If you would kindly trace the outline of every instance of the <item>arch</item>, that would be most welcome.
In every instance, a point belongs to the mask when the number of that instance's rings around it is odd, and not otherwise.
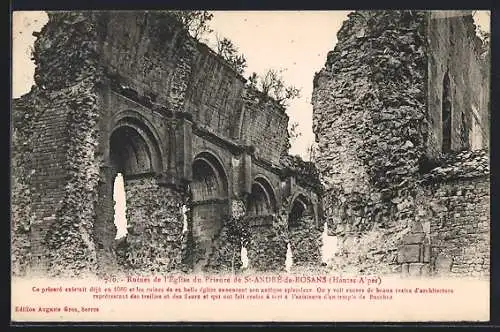
[[[273,214],[277,212],[277,201],[275,192],[270,182],[264,175],[259,175],[254,178],[252,185],[251,193],[248,198],[247,203],[247,210],[249,215],[260,215]]]
[[[154,126],[146,117],[136,110],[127,109],[117,113],[109,120],[112,125],[111,130],[111,134],[120,127],[127,126],[132,128],[141,135],[141,136],[147,144],[152,154],[154,170],[160,172],[163,170],[163,155],[161,147],[162,145],[162,140]],[[167,166],[171,162],[170,157],[167,161]]]
[[[162,167],[161,150],[157,141],[152,133],[141,123],[136,119],[124,117],[115,123],[110,136],[110,157],[118,171],[123,173],[124,175],[137,173],[154,172],[158,173],[162,171]]]
[[[197,154],[195,158],[193,159],[192,168],[193,179],[191,185],[191,189],[193,196],[193,201],[200,201],[210,199],[224,199],[228,197],[228,188],[229,186],[227,173],[219,157],[210,151],[204,151]]]
[[[289,207],[288,212],[288,226],[289,228],[298,226],[302,218],[307,215],[312,215],[314,218],[314,209],[313,205],[311,201],[304,193],[298,192],[294,196]]]
[[[216,154],[208,151],[204,151],[197,154],[193,160],[192,165],[192,172],[193,176],[190,185],[192,200],[190,219],[188,223],[189,232],[191,233],[195,250],[193,254],[193,266],[196,272],[207,264],[210,257],[214,239],[220,231],[229,213],[228,177],[221,161]]]

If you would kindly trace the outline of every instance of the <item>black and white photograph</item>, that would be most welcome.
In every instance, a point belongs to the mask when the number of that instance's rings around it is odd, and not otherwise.
[[[419,313],[398,315],[393,309],[414,296],[435,320],[456,320],[460,314],[446,316],[446,305],[433,312],[438,303],[465,301],[467,289],[442,282],[472,280],[481,290],[473,294],[481,299],[464,306],[471,320],[488,320],[490,261],[490,12],[486,10],[366,10],[280,11],[133,10],[78,10],[70,11],[13,11],[12,18],[11,201],[12,320],[83,320],[138,320],[139,313],[162,321],[158,306],[187,307],[193,301],[213,310],[205,317],[199,309],[195,320],[218,320],[240,304],[264,307],[259,320],[317,319],[341,319],[338,312],[330,315],[320,306],[373,305],[381,320],[420,320]],[[40,309],[50,296],[65,298],[61,305]],[[278,314],[268,299],[296,309]],[[245,283],[270,286],[269,291],[247,289]],[[131,300],[134,286],[150,294]],[[369,310],[357,313],[360,320],[373,318]],[[80,295],[85,306],[67,301]],[[185,313],[164,320],[190,319]],[[410,285],[404,280],[417,280],[427,286]],[[311,317],[298,308],[310,305]],[[386,277],[405,286],[392,286]]]

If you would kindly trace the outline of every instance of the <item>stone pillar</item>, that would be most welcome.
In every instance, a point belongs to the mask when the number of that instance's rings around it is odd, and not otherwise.
[[[114,217],[115,213],[114,206],[114,184],[117,173],[116,169],[110,165],[105,165],[101,167],[101,173],[100,180],[98,184],[98,201],[96,209],[96,219],[94,227],[94,235],[96,247],[96,255],[99,274],[112,274],[118,269],[114,247],[114,241],[117,232],[114,223]]]
[[[430,245],[428,236],[425,233],[420,222],[415,222],[411,230],[403,239],[402,244],[399,248],[398,253],[398,263],[400,263],[402,268],[401,272],[403,276],[426,276],[430,274]]]
[[[182,191],[166,186],[160,186],[156,178],[152,176],[139,178],[125,178],[125,188],[127,200],[127,213],[128,231],[125,256],[122,262],[129,271],[145,274],[167,272],[180,268],[183,221],[182,207],[183,203]]]
[[[184,180],[188,182],[192,180],[192,163],[193,159],[192,150],[193,128],[193,124],[190,120],[185,118],[182,118],[176,121],[178,121],[176,132],[176,154],[175,152],[176,166],[177,170],[179,170],[179,176]]]
[[[244,225],[245,205],[243,201],[238,199],[231,200],[231,215],[223,220],[223,224],[219,234],[214,237],[211,250],[205,270],[210,272],[225,273],[235,273],[240,270],[242,264],[241,257],[242,241]]]
[[[226,199],[209,199],[209,200],[193,202],[192,207],[191,232],[192,236],[192,252],[193,268],[195,272],[201,272],[215,269],[209,267],[210,261],[214,262],[212,256],[217,248],[213,247],[218,245],[214,241],[222,235],[224,225],[227,221],[228,217],[227,208],[228,203]]]
[[[303,215],[296,226],[289,228],[289,236],[293,259],[292,269],[298,267],[319,267],[321,264],[321,247],[322,243],[321,236],[321,232],[315,223],[314,216],[310,215]]]
[[[274,215],[259,215],[255,216],[247,216],[249,231],[249,243],[247,248],[249,263],[249,269],[259,272],[279,272],[284,270],[285,266],[287,247],[287,238],[286,229],[282,220]]]

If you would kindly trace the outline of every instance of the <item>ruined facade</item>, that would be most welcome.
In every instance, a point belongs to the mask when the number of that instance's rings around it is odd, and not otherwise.
[[[12,138],[12,270],[15,275],[38,273],[60,276],[112,273],[121,270],[136,274],[176,271],[215,272],[236,272],[241,264],[240,252],[243,245],[247,249],[250,269],[263,271],[283,269],[289,242],[299,265],[319,265],[321,190],[315,183],[304,179],[300,162],[281,156],[287,133],[288,117],[280,105],[245,84],[245,79],[205,45],[193,40],[169,14],[157,12],[49,12],[49,21],[38,35],[34,46],[35,84],[31,91],[13,102]],[[128,234],[125,239],[115,240],[113,186],[118,172],[124,176],[127,205]],[[188,221],[187,232],[183,232],[184,218]]]
[[[338,33],[338,43],[329,54],[324,68],[315,76],[313,98],[313,125],[319,149],[317,164],[325,188],[324,205],[330,234],[339,236],[341,248],[333,263],[333,269],[340,271],[421,275],[438,274],[489,275],[489,86],[489,60],[482,57],[480,40],[476,35],[471,11],[358,11],[351,14]]]

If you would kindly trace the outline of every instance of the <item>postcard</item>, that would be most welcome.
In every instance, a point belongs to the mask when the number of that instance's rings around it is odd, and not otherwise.
[[[13,13],[11,153],[11,220],[12,322],[350,322],[489,321],[490,269],[490,70],[489,11],[453,10],[258,11],[18,11]]]

